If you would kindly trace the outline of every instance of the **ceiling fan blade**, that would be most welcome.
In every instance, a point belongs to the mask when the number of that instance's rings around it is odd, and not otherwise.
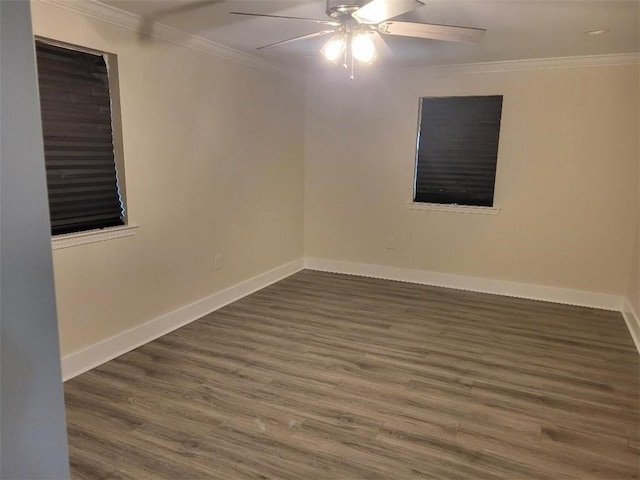
[[[370,33],[372,33],[372,40],[374,44],[377,53],[382,57],[389,57],[393,56],[393,52],[384,39],[378,32],[374,31]]]
[[[146,40],[154,34],[154,25],[159,22],[165,19],[163,18],[190,12],[224,2],[227,0],[198,0],[196,1],[190,2],[164,8],[155,11],[148,15],[142,17],[140,25],[138,29],[138,33],[141,39]]]
[[[275,15],[263,14],[250,13],[242,12],[229,12],[230,14],[239,15],[258,17],[278,18],[282,19],[299,20],[316,23],[317,24],[333,26],[338,26],[342,25],[339,22],[322,20],[312,19],[300,17],[286,16]]]
[[[424,6],[423,2],[419,0],[372,0],[351,15],[360,23],[371,24],[376,24],[395,17],[419,7]]]
[[[187,3],[182,3],[177,5],[162,9],[151,14],[151,17],[158,19],[158,18],[196,10],[208,6],[225,2],[225,0],[198,0]]]
[[[486,31],[485,29],[444,25],[419,23],[389,21],[378,25],[378,30],[385,34],[420,38],[467,43],[477,43]]]
[[[285,40],[270,44],[262,46],[257,48],[259,50],[279,46],[285,44],[294,42],[313,38],[325,35],[336,32],[338,30],[323,30],[325,31],[316,32],[295,37]]]

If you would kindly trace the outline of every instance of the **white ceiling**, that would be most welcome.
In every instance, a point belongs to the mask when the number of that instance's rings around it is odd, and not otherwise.
[[[488,29],[480,43],[474,45],[399,37],[384,37],[395,55],[381,61],[403,66],[424,66],[577,56],[640,52],[640,0],[422,0],[426,5],[398,18],[407,21],[476,27]],[[296,68],[307,69],[321,66],[323,61],[318,52],[328,37],[301,41],[266,50],[255,50],[259,46],[324,29],[321,25],[291,20],[237,16],[227,12],[235,11],[325,19],[325,0],[101,0],[105,4],[142,16],[142,30],[151,30],[161,23],[235,49],[258,56],[276,63]],[[593,29],[607,29],[607,33],[593,37],[584,33]]]

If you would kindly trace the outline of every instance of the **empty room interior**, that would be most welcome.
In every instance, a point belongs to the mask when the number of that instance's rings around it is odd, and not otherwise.
[[[2,209],[2,479],[38,479],[631,479],[640,477],[640,7],[638,0],[33,0],[1,1]]]

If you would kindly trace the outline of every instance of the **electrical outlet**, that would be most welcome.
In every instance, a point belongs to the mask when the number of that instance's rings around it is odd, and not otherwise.
[[[221,254],[216,254],[214,258],[214,270],[220,270],[222,267],[222,259]]]

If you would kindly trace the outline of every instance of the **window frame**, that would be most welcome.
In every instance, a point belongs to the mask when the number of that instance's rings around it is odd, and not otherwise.
[[[418,97],[418,109],[416,135],[415,154],[414,160],[412,192],[411,200],[406,202],[408,207],[414,210],[429,210],[442,212],[465,213],[470,214],[493,215],[499,214],[501,210],[496,199],[498,176],[498,165],[500,138],[502,126],[502,120],[504,112],[504,94],[498,93],[492,94],[462,95],[422,96]],[[418,174],[420,151],[420,144],[422,133],[423,112],[425,100],[434,99],[479,98],[485,98],[488,97],[500,97],[500,111],[498,121],[495,168],[493,175],[493,182],[492,205],[481,205],[466,203],[446,203],[422,201],[416,200],[418,185]]]
[[[111,118],[111,132],[117,189],[122,206],[122,220],[124,224],[93,229],[89,229],[66,233],[52,234],[52,248],[56,249],[130,236],[134,234],[138,226],[130,222],[129,207],[126,184],[121,105],[118,59],[116,54],[88,47],[78,45],[34,34],[34,50],[37,42],[92,55],[101,56],[104,60],[107,71]]]

